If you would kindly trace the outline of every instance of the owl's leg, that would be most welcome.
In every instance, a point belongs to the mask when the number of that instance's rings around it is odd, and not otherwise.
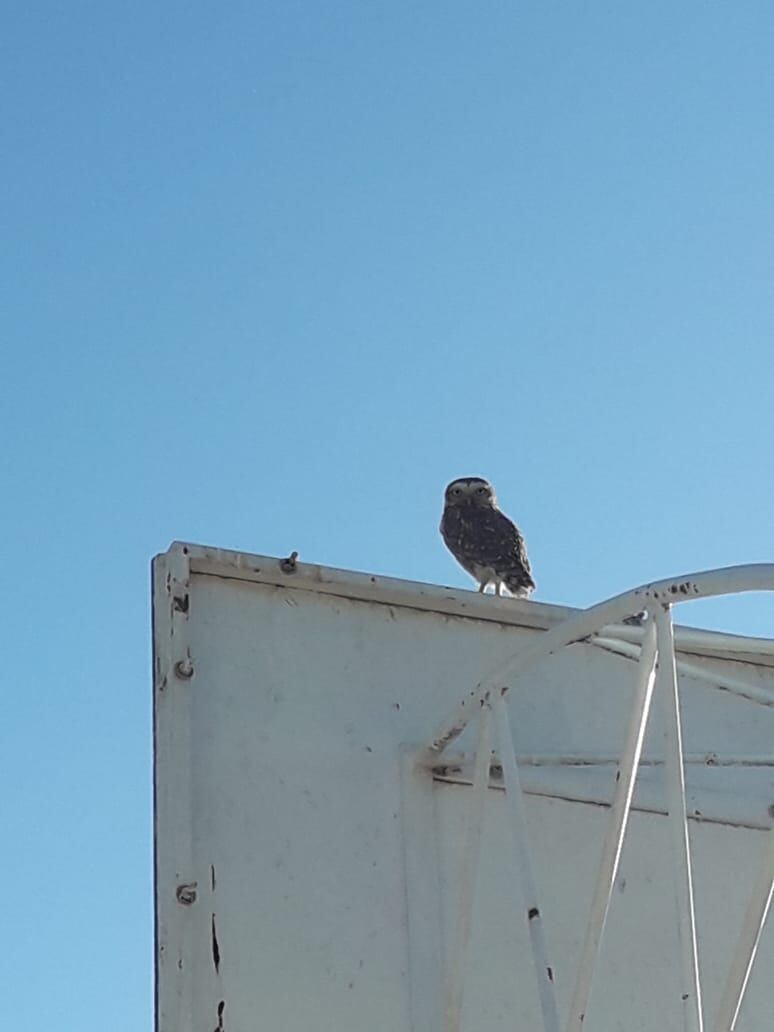
[[[502,597],[503,581],[498,580],[496,584],[496,594],[498,597]]]
[[[482,582],[481,582],[478,589],[478,593],[485,593],[485,589],[488,582],[484,581]]]

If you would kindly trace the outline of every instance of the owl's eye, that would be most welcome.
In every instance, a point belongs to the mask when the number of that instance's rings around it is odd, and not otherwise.
[[[476,493],[480,495],[484,494],[486,489],[483,487],[479,487],[476,492]]]
[[[452,490],[452,494],[456,496],[460,495],[462,493],[460,488],[455,488]]]

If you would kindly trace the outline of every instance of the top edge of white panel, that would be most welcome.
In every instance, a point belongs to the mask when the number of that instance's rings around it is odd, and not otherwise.
[[[295,553],[285,557],[267,556],[179,541],[174,541],[167,552],[156,557],[156,561],[184,560],[192,574],[236,580],[334,596],[381,605],[395,606],[534,630],[547,630],[577,613],[577,608],[537,601],[497,597],[459,588],[301,562]],[[675,644],[678,652],[770,666],[774,665],[774,639],[746,636],[675,625]],[[609,629],[617,638],[634,643],[642,641],[643,629],[636,626],[617,625]]]

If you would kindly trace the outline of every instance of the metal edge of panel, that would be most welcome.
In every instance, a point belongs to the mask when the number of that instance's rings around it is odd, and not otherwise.
[[[156,1032],[166,1031],[190,1026],[190,1000],[185,990],[190,978],[187,950],[190,942],[196,887],[192,855],[189,710],[190,706],[190,686],[193,670],[187,632],[190,571],[186,549],[175,549],[154,558],[152,565],[153,604],[153,767],[154,905],[154,1016]],[[173,757],[176,763],[170,764],[162,783],[162,765]],[[163,844],[158,832],[162,825],[165,829]],[[175,897],[179,907],[171,905]],[[183,890],[191,890],[190,898]]]
[[[470,618],[531,629],[544,630],[570,616],[575,610],[565,607],[510,598],[497,598],[462,589],[298,562],[280,558],[191,545],[176,542],[169,551],[188,549],[192,573],[342,597],[354,600],[428,611],[440,614]]]
[[[163,974],[162,954],[164,947],[162,904],[160,841],[159,832],[161,823],[160,812],[163,808],[159,783],[160,755],[159,699],[167,684],[169,663],[169,640],[171,636],[166,601],[165,585],[168,575],[167,552],[154,557],[151,564],[152,678],[152,795],[153,875],[153,961],[154,981],[153,988],[155,1032],[162,1032],[165,1006],[162,985]]]
[[[159,984],[160,980],[159,959],[158,866],[158,825],[157,821],[158,805],[157,766],[157,726],[156,703],[157,694],[160,689],[160,672],[161,664],[158,648],[157,622],[160,618],[160,608],[157,597],[163,556],[157,556],[152,560],[150,573],[151,615],[151,710],[152,818],[152,870],[153,904],[153,1024],[155,1032],[159,1032],[160,1020]]]
[[[768,773],[774,765],[774,757],[730,757],[713,762],[700,755],[691,755],[686,758],[689,774],[686,795],[689,804],[687,818],[690,822],[716,824],[753,830],[768,831],[772,825],[770,783]],[[608,757],[587,757],[580,762],[581,757],[521,757],[518,763],[523,791],[527,796],[553,799],[565,802],[611,809],[617,764]],[[664,816],[668,813],[663,786],[664,762],[646,758],[638,771],[632,811]],[[430,771],[434,784],[470,787],[473,783],[474,755],[461,753],[453,756]],[[729,768],[743,769],[756,776],[766,771],[767,782],[751,789],[751,782],[728,786],[721,782]],[[503,791],[502,761],[494,754],[489,777],[489,789]],[[544,759],[545,763],[529,763],[534,759]],[[713,785],[715,774],[721,783]]]
[[[341,597],[353,600],[425,611],[461,618],[478,620],[531,630],[548,630],[579,612],[577,608],[542,602],[484,595],[474,591],[306,563],[297,562],[295,552],[286,559],[175,541],[165,555],[183,553],[190,564],[191,573]],[[769,667],[774,665],[774,639],[742,636],[687,626],[675,625],[676,650],[681,653]],[[642,641],[643,629],[637,626],[615,625],[615,637],[638,645]]]

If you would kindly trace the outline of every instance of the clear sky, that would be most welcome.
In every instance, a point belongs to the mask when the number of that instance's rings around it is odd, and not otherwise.
[[[443,486],[456,475],[486,474],[526,536],[541,600],[584,605],[658,576],[772,558],[774,407],[774,9],[769,2],[362,2],[46,2],[8,0],[0,40],[2,291],[3,651],[4,1015],[18,1032],[137,1032],[151,1021],[151,912],[149,560],[175,538],[269,554],[298,550],[304,560],[462,586],[470,582],[445,552],[437,533]],[[681,621],[774,635],[774,603],[754,595],[682,610]]]

